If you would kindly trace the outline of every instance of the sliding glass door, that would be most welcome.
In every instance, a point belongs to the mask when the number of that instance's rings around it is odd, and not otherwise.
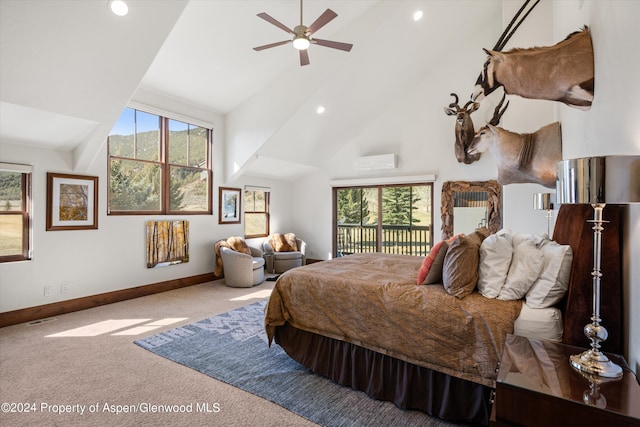
[[[425,256],[431,250],[433,221],[432,214],[432,183],[420,184],[334,188],[334,256],[341,256],[356,253],[377,252]]]

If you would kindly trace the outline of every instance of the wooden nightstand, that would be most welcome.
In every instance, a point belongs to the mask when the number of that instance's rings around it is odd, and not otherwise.
[[[589,379],[569,365],[569,355],[581,353],[584,349],[552,342],[508,335],[497,379],[495,401],[490,425],[499,426],[519,425],[524,426],[583,426],[587,427],[602,426],[612,427],[625,426],[640,426],[640,387],[635,376],[621,356],[606,354],[610,359],[624,368],[623,377],[615,380],[607,380],[597,385],[590,383]]]

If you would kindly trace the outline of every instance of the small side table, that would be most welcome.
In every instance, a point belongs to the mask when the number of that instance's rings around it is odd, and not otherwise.
[[[580,353],[585,349],[553,342],[508,335],[497,378],[495,399],[491,420],[492,426],[575,426],[640,426],[640,384],[622,356],[607,354],[607,356],[623,368],[623,375],[620,379],[589,378],[570,366],[569,356]]]

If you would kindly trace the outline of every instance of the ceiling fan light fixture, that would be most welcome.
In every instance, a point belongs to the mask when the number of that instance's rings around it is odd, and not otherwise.
[[[109,0],[108,3],[110,9],[115,15],[120,16],[124,16],[128,14],[128,7],[126,3],[122,0]]]
[[[310,44],[310,43],[309,39],[304,36],[297,36],[293,41],[293,45],[295,49],[300,50],[305,50],[309,48]]]

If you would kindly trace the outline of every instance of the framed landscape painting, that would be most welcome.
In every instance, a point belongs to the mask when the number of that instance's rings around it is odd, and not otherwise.
[[[98,177],[78,175],[51,173],[47,173],[47,200],[46,231],[98,229],[97,209],[98,203]]]
[[[239,224],[241,221],[240,217],[241,213],[241,189],[237,188],[230,188],[220,187],[219,192],[219,224]]]
[[[147,268],[152,268],[168,266],[183,263],[189,262],[189,222],[185,220],[171,220],[169,221],[149,221],[146,223],[147,241]]]

